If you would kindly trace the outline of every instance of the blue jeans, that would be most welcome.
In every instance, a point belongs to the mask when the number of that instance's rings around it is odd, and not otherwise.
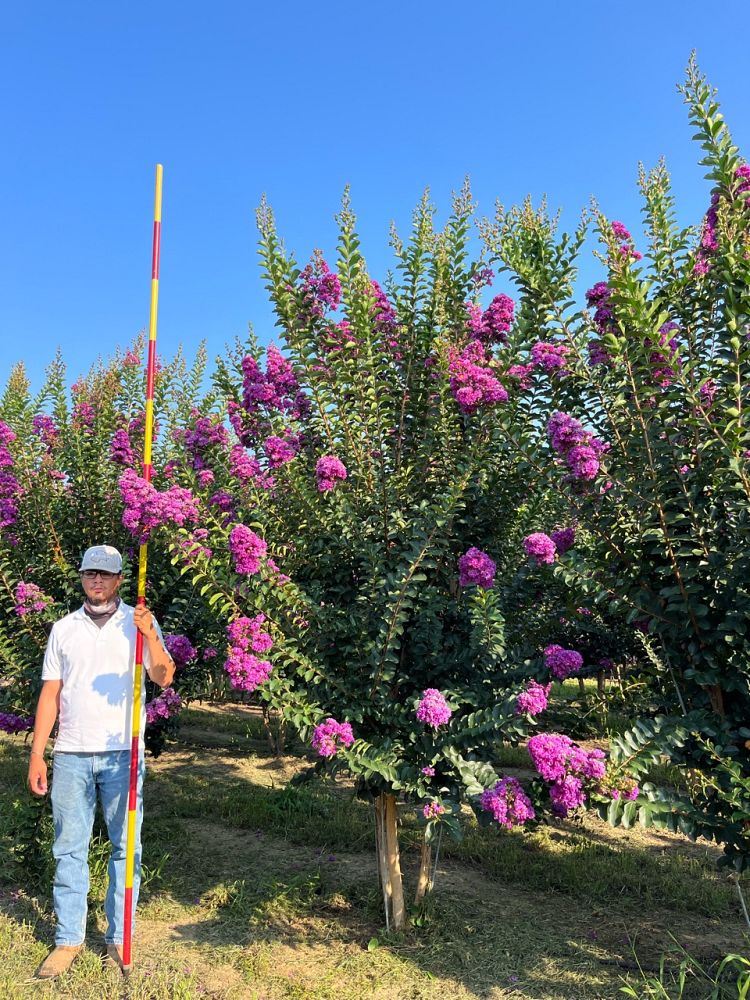
[[[51,793],[55,837],[53,855],[57,862],[52,895],[57,922],[55,945],[80,945],[85,940],[89,879],[88,856],[98,792],[112,850],[108,866],[108,886],[105,901],[105,913],[107,920],[106,943],[122,944],[124,924],[124,897],[130,750],[95,753],[55,752]],[[136,823],[135,866],[133,885],[133,927],[140,880],[143,760],[141,759],[138,781],[138,803]]]

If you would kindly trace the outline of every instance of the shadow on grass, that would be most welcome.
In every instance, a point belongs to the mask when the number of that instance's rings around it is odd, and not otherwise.
[[[705,930],[708,918],[724,918],[723,942],[739,934],[730,890],[698,859],[675,855],[655,856],[647,850],[606,843],[601,835],[569,825],[523,834],[469,827],[462,844],[444,844],[436,889],[403,935],[384,935],[375,866],[371,807],[317,779],[303,786],[270,787],[253,779],[238,761],[182,753],[147,772],[144,865],[160,871],[145,882],[140,908],[144,920],[168,920],[174,941],[215,951],[246,955],[262,946],[282,945],[305,954],[317,945],[345,949],[350,975],[365,977],[392,959],[422,976],[447,978],[485,999],[499,988],[519,997],[616,997],[619,976],[632,969],[627,934],[640,927],[651,933],[650,961],[667,942],[663,924],[671,912]],[[52,940],[48,898],[42,893],[0,898],[0,905],[14,921],[28,921],[42,940]],[[413,809],[403,809],[401,835],[406,885],[413,891],[421,830]],[[21,748],[0,758],[0,792],[4,809],[22,772]],[[251,765],[263,773],[283,768],[283,762],[266,757]],[[704,957],[719,958],[720,948],[705,935]],[[379,946],[369,952],[366,945],[376,937]],[[100,896],[104,887],[96,882],[93,894]]]

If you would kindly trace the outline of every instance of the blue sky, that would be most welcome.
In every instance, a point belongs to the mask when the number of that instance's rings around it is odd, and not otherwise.
[[[273,322],[256,264],[254,210],[265,191],[286,242],[304,262],[316,245],[330,255],[335,239],[334,219],[345,183],[350,185],[370,272],[381,279],[389,265],[388,227],[392,218],[405,233],[413,206],[428,185],[443,218],[454,190],[468,173],[482,213],[491,214],[497,197],[506,205],[545,193],[570,227],[593,193],[607,213],[638,231],[637,164],[667,157],[684,222],[699,220],[708,198],[680,95],[675,91],[692,48],[718,92],[735,138],[750,159],[750,111],[747,100],[747,34],[736,5],[663,2],[656,4],[548,3],[395,3],[383,0],[378,5],[225,2],[21,3],[16,0],[0,13],[2,225],[0,235],[0,380],[22,359],[37,389],[58,344],[69,364],[71,380],[101,355],[129,342],[148,320],[153,169],[158,160],[165,165],[159,349],[169,356],[181,342],[190,352],[203,337],[213,357],[252,323],[264,343],[273,337]],[[597,276],[592,262],[581,279]]]

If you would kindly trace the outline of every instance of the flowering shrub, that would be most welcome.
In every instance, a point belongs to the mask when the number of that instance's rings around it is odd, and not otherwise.
[[[188,698],[225,687],[219,663],[199,659],[196,646],[220,640],[224,624],[211,621],[206,604],[187,598],[193,585],[180,574],[181,560],[188,561],[196,545],[183,539],[175,568],[169,546],[176,543],[174,527],[197,520],[198,511],[190,489],[194,484],[183,458],[183,441],[172,436],[175,428],[192,426],[205,359],[201,353],[192,372],[182,359],[161,366],[156,383],[158,420],[170,433],[156,436],[153,458],[154,484],[150,485],[139,477],[143,436],[141,342],[132,351],[78,379],[69,393],[63,363],[58,358],[49,368],[46,382],[38,396],[32,397],[21,365],[13,372],[0,404],[0,650],[0,712],[6,732],[28,731],[39,689],[42,657],[51,623],[82,604],[82,594],[77,572],[83,550],[90,545],[108,541],[124,552],[126,577],[120,594],[134,604],[138,540],[149,535],[149,602],[167,635],[178,621],[181,635],[166,639],[181,669],[175,697]],[[155,753],[160,751],[167,723],[161,711],[151,710],[146,743]],[[167,482],[166,471],[175,476],[182,470],[182,482]],[[147,681],[149,699],[155,690]]]
[[[218,508],[204,523],[211,559],[196,556],[189,575],[228,623],[228,683],[263,698],[314,747],[321,767],[352,772],[360,792],[381,803],[397,794],[421,804],[429,838],[442,827],[458,835],[461,799],[488,819],[479,795],[503,780],[491,765],[497,738],[522,739],[542,710],[540,694],[530,687],[534,653],[554,639],[546,601],[539,602],[521,542],[539,520],[527,501],[536,484],[508,443],[515,434],[534,435],[521,414],[525,404],[511,371],[517,350],[513,301],[500,293],[484,309],[477,297],[486,280],[486,267],[467,261],[468,226],[473,209],[468,191],[461,192],[445,232],[434,233],[428,204],[419,207],[411,243],[396,245],[398,282],[381,287],[366,272],[348,202],[342,210],[336,267],[317,254],[302,269],[283,251],[268,207],[259,209],[260,251],[284,345],[262,352],[252,340],[246,353],[220,362],[214,389],[224,395],[232,436],[201,456],[211,484],[192,479],[198,509]],[[273,650],[258,649],[248,623],[264,615]],[[571,524],[565,500],[546,505],[550,526]],[[523,822],[522,798],[508,784],[508,814]]]
[[[690,769],[689,794],[679,796],[644,783],[637,803],[622,789],[605,810],[612,821],[632,822],[637,815],[654,824],[723,842],[727,861],[741,869],[747,862],[750,806],[741,781],[750,771],[748,747],[750,708],[750,608],[749,575],[750,427],[746,419],[750,357],[750,169],[734,145],[711,89],[692,60],[682,90],[712,188],[705,217],[691,228],[680,229],[665,165],[640,175],[646,233],[641,252],[623,223],[594,214],[606,273],[586,292],[587,310],[576,309],[571,291],[586,224],[573,236],[558,237],[547,212],[526,206],[501,213],[484,234],[490,265],[509,274],[523,294],[518,312],[537,317],[540,341],[564,347],[564,372],[531,348],[517,363],[534,365],[531,387],[543,380],[543,391],[529,390],[528,419],[547,428],[547,437],[525,449],[528,459],[569,502],[580,539],[551,570],[560,582],[584,594],[583,607],[628,618],[632,638],[650,662],[642,677],[649,690],[642,719],[613,743],[613,756],[641,774],[662,758]],[[556,808],[567,809],[581,797],[580,774],[567,775],[556,793]],[[556,652],[549,665],[556,677],[570,669]],[[600,648],[591,659],[608,662],[613,655]],[[735,762],[736,768],[717,768],[716,759]]]

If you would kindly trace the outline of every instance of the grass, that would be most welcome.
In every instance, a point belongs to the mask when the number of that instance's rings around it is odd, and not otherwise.
[[[735,895],[713,868],[716,851],[667,834],[611,830],[596,819],[544,827],[528,835],[481,829],[470,823],[463,843],[443,843],[435,889],[402,935],[384,933],[375,869],[371,813],[346,785],[320,780],[288,788],[288,778],[308,765],[299,755],[270,758],[256,716],[243,707],[222,712],[201,706],[187,712],[180,742],[149,767],[146,783],[145,874],[135,946],[138,967],[125,988],[116,975],[102,973],[96,949],[101,940],[107,845],[97,840],[92,851],[92,900],[87,951],[55,985],[28,982],[53,938],[48,865],[35,882],[21,877],[9,855],[13,818],[7,806],[22,785],[26,755],[20,739],[0,741],[0,997],[159,1000],[213,998],[217,1000],[471,1000],[614,1000],[625,980],[638,989],[643,978],[631,949],[633,939],[645,974],[658,974],[660,957],[676,940],[709,969],[727,952],[747,950]],[[413,810],[402,813],[402,862],[408,892],[414,891],[420,830]],[[526,751],[504,747],[503,766],[527,767]],[[205,732],[213,732],[217,745],[200,746]]]

